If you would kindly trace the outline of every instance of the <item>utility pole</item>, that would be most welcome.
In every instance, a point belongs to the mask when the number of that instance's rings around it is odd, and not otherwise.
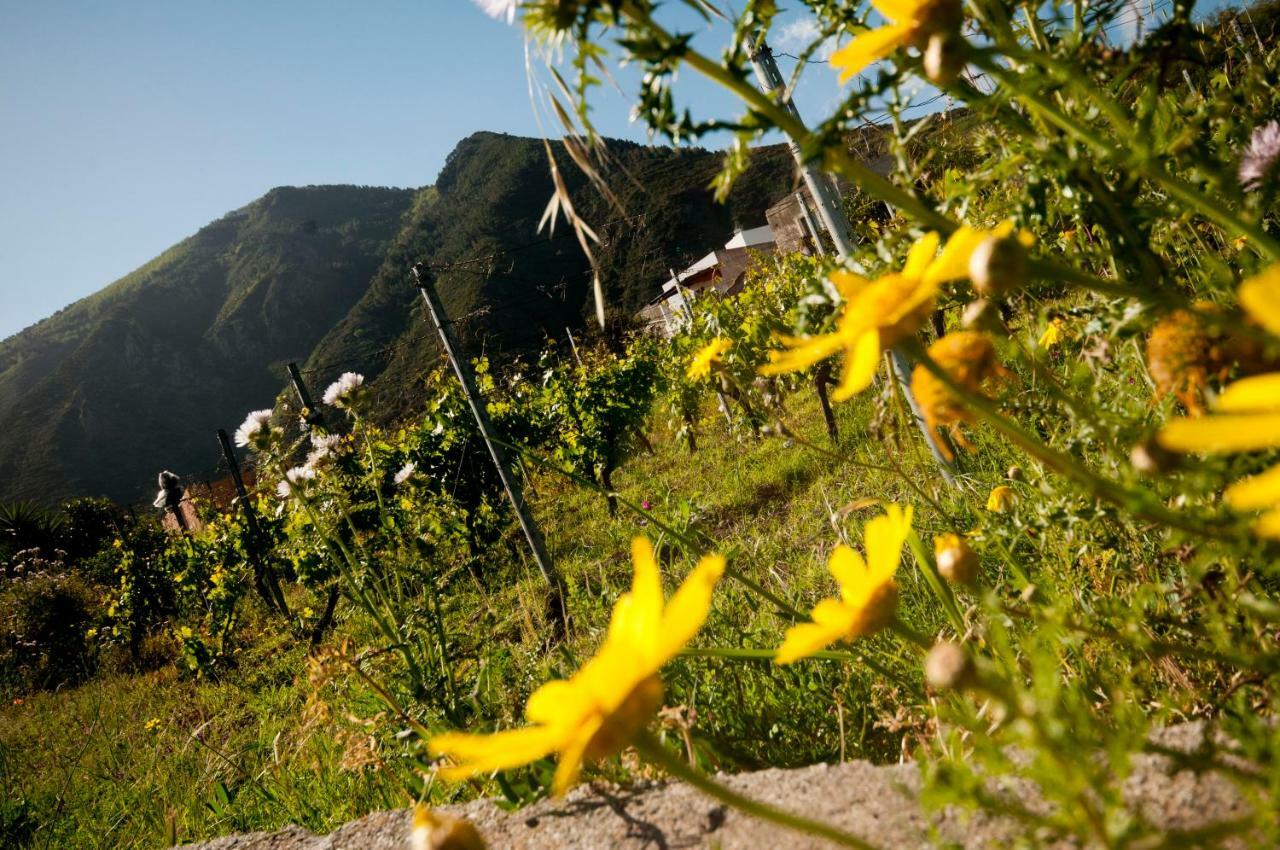
[[[308,430],[317,426],[323,428],[323,415],[314,403],[307,386],[296,363],[290,362],[287,367],[291,383],[303,412],[302,416],[304,425]]]
[[[846,260],[852,254],[852,244],[848,224],[841,205],[839,196],[829,178],[808,160],[797,141],[788,137],[788,145],[818,210],[819,216],[832,239],[838,258]],[[761,38],[758,44],[748,37],[744,45],[762,91],[777,98],[781,105],[799,121],[800,115],[786,90],[786,85],[767,43]],[[925,424],[923,415],[909,385],[909,365],[904,355],[896,348],[887,352],[890,370],[910,408],[914,420],[948,484],[954,484],[952,464],[945,457]]]
[[[269,608],[276,608],[287,617],[289,610],[274,571],[263,559],[260,548],[262,540],[261,529],[256,512],[250,501],[243,480],[239,464],[227,432],[223,429],[217,429],[217,437],[233,481],[249,532],[249,555],[254,571],[254,585],[260,596]]]
[[[502,447],[496,442],[492,424],[469,367],[462,354],[435,288],[435,276],[425,263],[417,262],[411,271],[416,286],[421,294],[431,319],[440,336],[442,345],[457,377],[520,525],[532,552],[538,569],[551,590],[549,602],[557,637],[563,637],[567,631],[567,613],[565,605],[566,586],[546,551],[543,538],[525,503],[519,479],[510,473]]]

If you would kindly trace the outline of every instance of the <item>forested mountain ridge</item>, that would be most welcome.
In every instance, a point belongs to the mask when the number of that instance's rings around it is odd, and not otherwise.
[[[247,410],[267,406],[286,384],[285,363],[306,363],[316,392],[340,371],[358,370],[370,377],[386,416],[411,414],[421,400],[421,377],[439,362],[438,348],[408,278],[408,267],[421,258],[443,268],[439,291],[469,350],[503,357],[527,352],[590,313],[588,263],[563,221],[551,239],[536,228],[553,188],[542,140],[478,132],[459,143],[433,186],[418,190],[342,186],[282,187],[217,220],[121,280],[0,343],[0,497],[52,501],[74,495],[102,495],[134,501],[147,493],[158,470],[209,471],[217,457],[213,430],[234,427]],[[793,165],[784,147],[762,148],[726,205],[716,205],[707,187],[721,160],[717,153],[612,142],[606,174],[624,209],[608,206],[556,145],[552,145],[581,214],[600,229],[600,251],[611,315],[626,316],[655,292],[669,268],[722,244],[735,227],[763,224],[765,208],[793,188]]]

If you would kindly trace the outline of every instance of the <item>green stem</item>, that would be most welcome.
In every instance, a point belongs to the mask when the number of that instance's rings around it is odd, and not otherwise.
[[[820,650],[804,657],[807,659],[828,660],[862,665],[910,690],[918,690],[918,683],[910,683],[899,674],[867,656],[854,651]],[[776,657],[777,650],[728,647],[707,647],[703,648],[686,648],[678,654],[684,657],[724,658],[734,660],[771,661]]]
[[[941,603],[958,637],[963,636],[967,630],[963,616],[947,583],[937,571],[933,559],[926,550],[917,532],[913,529],[908,532],[907,541],[920,571],[924,576],[931,590]],[[928,649],[933,643],[927,641],[923,648]]]
[[[826,839],[842,846],[865,850],[874,850],[874,846],[858,837],[828,824],[801,816],[749,798],[713,780],[700,771],[691,767],[671,752],[646,729],[639,733],[633,743],[643,758],[711,797],[748,815],[804,834]]]
[[[982,414],[984,420],[1010,439],[1015,444],[1049,468],[1080,483],[1095,497],[1123,508],[1136,516],[1196,534],[1217,539],[1236,539],[1238,535],[1229,527],[1210,524],[1169,510],[1150,493],[1130,489],[1096,474],[1071,457],[1046,445],[1017,423],[1003,415],[995,403],[982,394],[973,392],[960,385],[930,357],[917,340],[909,340],[905,345],[922,365],[943,383],[953,395],[969,407]]]
[[[1150,158],[1133,159],[1127,152],[1116,147],[1082,122],[1060,110],[1048,101],[1040,90],[1024,85],[1021,80],[986,54],[974,52],[974,63],[1011,91],[1030,109],[1042,118],[1088,146],[1113,163],[1126,163],[1138,173],[1183,203],[1221,226],[1233,235],[1244,236],[1260,251],[1273,261],[1280,260],[1280,245],[1258,223],[1245,220],[1222,203],[1190,184],[1166,171]]]

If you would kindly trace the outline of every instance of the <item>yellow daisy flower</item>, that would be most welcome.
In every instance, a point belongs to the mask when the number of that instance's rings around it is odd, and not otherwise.
[[[840,71],[839,82],[844,83],[873,63],[888,56],[901,47],[912,46],[923,48],[931,34],[941,31],[959,29],[963,16],[961,4],[955,0],[871,0],[872,5],[889,22],[885,26],[868,30],[858,35],[831,56],[830,63]]]
[[[664,607],[660,573],[650,541],[639,536],[632,543],[634,574],[632,589],[615,603],[606,640],[600,650],[568,680],[552,680],[530,695],[525,711],[530,727],[490,734],[445,733],[431,738],[427,747],[435,755],[449,758],[454,764],[439,771],[441,778],[451,780],[524,765],[555,752],[560,755],[552,786],[555,794],[561,795],[577,781],[583,762],[606,758],[622,750],[661,706],[664,691],[658,670],[677,654],[701,627],[709,611],[712,592],[726,565],[719,555],[704,556]]]
[[[708,378],[713,366],[721,362],[724,353],[732,347],[732,341],[718,336],[696,353],[688,368],[687,374],[690,379],[696,380]]]
[[[953,234],[939,254],[940,237],[931,231],[913,245],[901,272],[890,273],[873,282],[848,271],[834,271],[829,278],[842,295],[844,304],[834,332],[802,338],[782,337],[786,350],[770,352],[770,361],[758,370],[763,375],[774,375],[803,370],[837,353],[843,353],[844,359],[841,380],[832,395],[838,401],[846,400],[872,384],[882,351],[916,332],[934,308],[935,296],[941,284],[967,276],[969,259],[977,245],[992,235],[1007,236],[1014,228],[1007,222],[991,232],[964,226]]]
[[[1165,448],[1179,452],[1236,453],[1280,447],[1280,372],[1238,379],[1223,391],[1214,405],[1215,416],[1173,419],[1163,427],[1157,436],[1158,443]],[[1223,493],[1227,503],[1237,511],[1264,511],[1254,524],[1254,533],[1263,538],[1280,540],[1280,468],[1279,464],[1266,471],[1234,483]],[[1238,295],[1241,305],[1250,316],[1270,332],[1280,335],[1280,264],[1241,283]]]
[[[776,664],[787,664],[808,656],[839,640],[848,640],[877,632],[892,620],[896,610],[898,591],[893,578],[899,564],[901,549],[911,530],[912,508],[892,504],[887,506],[887,513],[868,522],[865,529],[866,560],[856,551],[845,545],[837,546],[830,557],[827,567],[840,586],[841,597],[822,599],[811,612],[812,622],[799,624],[788,629],[775,657]]]

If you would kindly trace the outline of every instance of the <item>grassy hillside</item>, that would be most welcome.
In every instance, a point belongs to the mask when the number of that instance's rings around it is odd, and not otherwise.
[[[163,468],[210,469],[215,428],[234,427],[232,411],[263,404],[279,391],[286,361],[305,359],[317,343],[361,297],[413,196],[409,191],[358,187],[276,188],[261,199],[215,222],[132,274],[0,345],[0,496],[51,500],[72,495],[101,495],[130,500],[150,489],[157,472]]]
[[[408,280],[408,268],[420,258],[444,267],[494,254],[492,262],[470,262],[440,277],[441,294],[468,350],[504,359],[531,352],[548,336],[582,325],[589,287],[587,259],[562,225],[553,240],[536,228],[553,188],[542,141],[480,132],[459,143],[434,186],[414,191],[355,187],[281,188],[209,225],[141,269],[0,344],[0,497],[50,501],[74,495],[101,495],[132,502],[147,495],[160,468],[187,474],[211,474],[218,456],[212,434],[246,408],[265,406],[283,389],[287,361],[305,362],[312,381],[321,386],[343,371],[357,370],[376,382],[387,418],[417,410],[423,402],[422,378],[438,363],[439,349]],[[708,187],[721,155],[701,150],[679,151],[614,141],[607,176],[626,206],[627,225],[602,228],[607,293],[614,316],[626,317],[655,292],[668,269],[723,243],[735,227],[763,223],[765,208],[790,190],[794,166],[783,147],[762,149],[727,205],[715,205]],[[587,220],[605,223],[619,218],[561,152],[561,169]]]

